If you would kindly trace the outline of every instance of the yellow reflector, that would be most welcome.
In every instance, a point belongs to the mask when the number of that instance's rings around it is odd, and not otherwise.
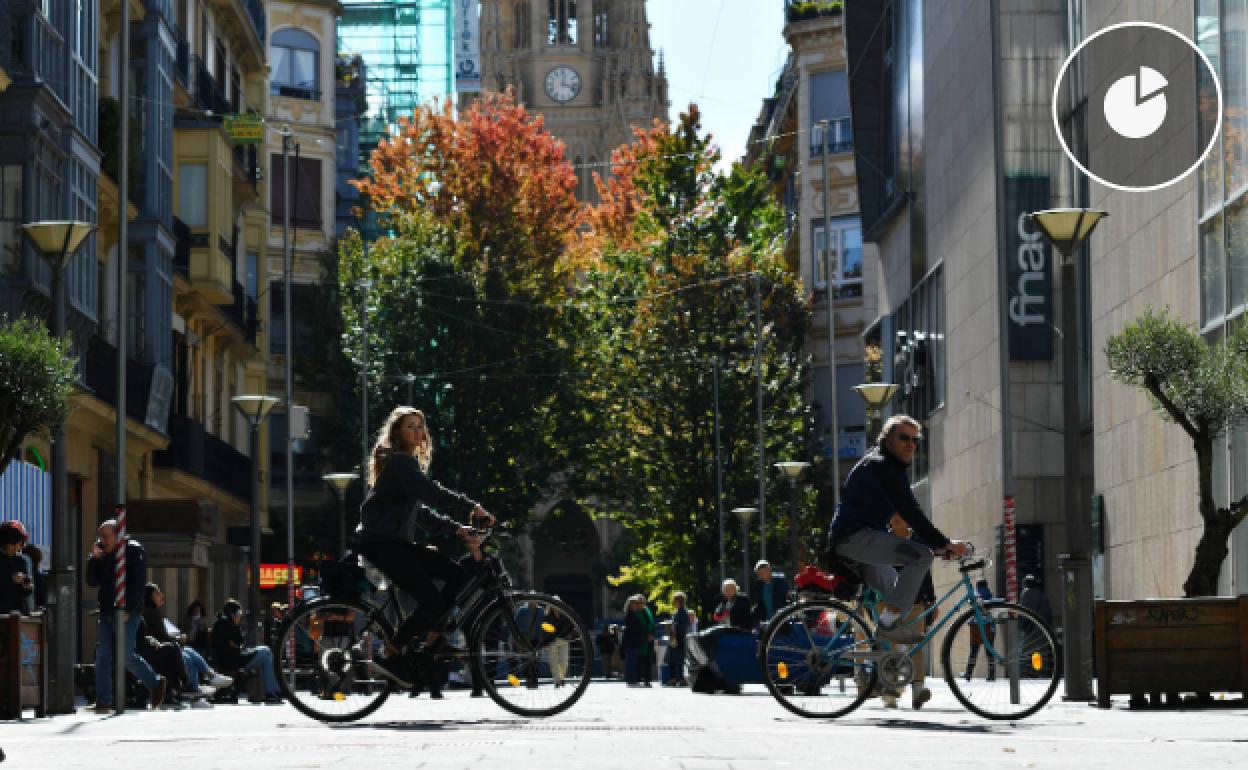
[[[788,675],[788,668],[786,664],[782,662],[777,664],[777,673],[781,679],[787,679]]]
[[[514,687],[520,686],[520,681],[518,677],[513,674],[509,674],[507,678],[509,683]]]
[[[551,623],[545,622],[541,624],[542,630],[547,633],[554,633],[556,629]]]
[[[1039,652],[1033,652],[1031,656],[1031,664],[1034,670],[1039,671],[1042,669],[1043,665],[1042,657]]]
[[[332,695],[335,701],[346,701],[346,695],[341,692],[336,692]]]

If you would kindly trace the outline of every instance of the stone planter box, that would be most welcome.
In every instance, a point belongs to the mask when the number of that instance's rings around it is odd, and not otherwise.
[[[1248,697],[1248,596],[1183,599],[1097,600],[1095,610],[1096,667],[1098,673],[1097,706],[1108,709],[1111,696],[1117,694],[1139,697],[1150,694],[1181,693],[1242,692]]]

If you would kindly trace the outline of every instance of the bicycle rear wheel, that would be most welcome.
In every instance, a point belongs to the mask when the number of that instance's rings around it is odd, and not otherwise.
[[[487,610],[476,628],[472,645],[474,676],[482,683],[492,699],[505,709],[520,716],[537,717],[550,716],[564,711],[580,698],[590,681],[593,660],[589,634],[574,610],[560,599],[534,592],[513,592]]]
[[[852,712],[871,694],[878,678],[874,661],[863,657],[876,649],[876,644],[861,618],[843,603],[832,599],[802,600],[785,608],[768,624],[759,642],[759,659],[766,688],[785,708],[804,717],[819,718],[836,718]]]
[[[392,638],[392,630],[384,619],[370,616],[369,608],[360,602],[327,597],[299,606],[280,628],[276,672],[282,691],[293,706],[306,715],[325,722],[347,722],[360,719],[376,711],[388,697],[393,686],[390,680],[373,675],[368,664]]]
[[[1002,720],[1022,719],[1042,708],[1053,697],[1061,676],[1061,659],[1054,633],[1039,616],[1021,605],[998,601],[981,604],[982,624],[972,609],[968,609],[955,619],[945,637],[941,652],[946,681],[955,697],[969,710],[984,718]]]

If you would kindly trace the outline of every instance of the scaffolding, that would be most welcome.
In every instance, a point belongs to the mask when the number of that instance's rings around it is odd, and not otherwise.
[[[401,117],[412,115],[417,107],[438,98],[447,98],[453,91],[453,0],[340,0],[343,10],[338,25],[338,53],[359,54],[365,62],[367,108],[360,122],[360,148],[361,168],[367,167],[367,159],[380,139],[390,133]]]

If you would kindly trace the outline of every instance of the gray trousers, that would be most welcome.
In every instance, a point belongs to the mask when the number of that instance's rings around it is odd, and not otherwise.
[[[858,563],[864,581],[882,594],[884,603],[896,606],[904,615],[914,603],[934,557],[930,549],[912,540],[898,537],[886,532],[872,529],[860,529],[836,546],[836,553]]]

